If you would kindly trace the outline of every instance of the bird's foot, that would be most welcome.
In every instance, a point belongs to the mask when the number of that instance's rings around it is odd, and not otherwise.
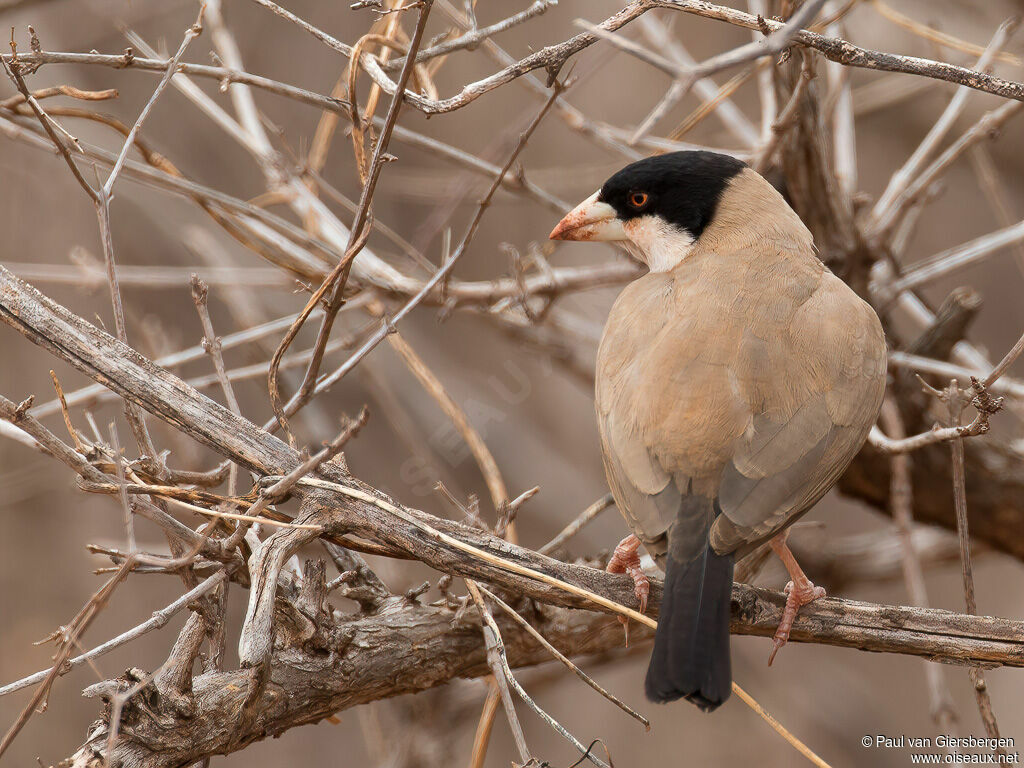
[[[638,552],[640,545],[640,540],[634,535],[630,535],[622,540],[616,547],[605,570],[611,573],[626,573],[632,578],[634,585],[634,594],[639,604],[640,613],[646,612],[650,591],[650,583],[649,579],[642,569]],[[623,625],[625,637],[625,646],[629,646],[629,618],[619,615],[618,620]]]
[[[771,666],[778,650],[786,644],[794,621],[800,608],[818,599],[827,596],[824,588],[814,584],[806,578],[798,585],[792,581],[788,582],[784,590],[787,598],[782,617],[773,639],[773,648],[769,656],[768,665]]]

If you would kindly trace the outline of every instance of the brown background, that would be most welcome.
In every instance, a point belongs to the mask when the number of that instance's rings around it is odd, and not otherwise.
[[[604,491],[589,385],[475,317],[459,314],[440,326],[433,310],[419,310],[401,329],[443,380],[493,450],[513,494],[538,484],[542,492],[519,514],[523,543],[537,547]],[[46,666],[52,650],[31,645],[70,619],[102,581],[91,570],[107,564],[86,552],[85,543],[124,545],[119,507],[106,498],[81,495],[65,469],[14,443],[0,440],[0,685]],[[733,640],[735,678],[789,728],[834,765],[908,766],[908,750],[865,750],[859,743],[864,734],[934,735],[921,660],[794,643],[767,669],[768,640],[744,637]],[[600,735],[619,765],[800,765],[800,758],[736,699],[709,717],[684,704],[654,708],[642,699],[647,648],[584,663],[599,680],[652,718],[650,734],[584,687],[550,667],[520,673],[536,700],[585,742]],[[436,407],[388,349],[382,347],[297,423],[303,439],[313,444],[335,434],[338,414],[370,405],[371,422],[347,455],[355,474],[412,505],[448,515],[430,488],[439,477],[458,495],[487,494],[478,472]],[[303,727],[213,762],[223,766],[465,764],[485,687],[472,680],[415,697],[344,712],[340,724]],[[94,211],[58,158],[0,136],[0,260],[67,265],[75,245],[100,254]],[[27,46],[26,23],[34,24],[47,50],[119,52],[126,44],[113,23],[123,19],[151,42],[174,50],[197,8],[191,2],[53,2],[23,4],[2,14]],[[203,265],[189,244],[195,230],[205,231],[226,263],[259,267],[258,259],[227,239],[194,205],[121,181],[113,212],[116,251],[121,264]],[[450,221],[457,239],[487,181],[397,143],[398,162],[384,169],[376,216],[438,258],[437,208],[467,186],[471,190]],[[263,179],[249,157],[171,88],[145,128],[144,136],[188,176],[243,199],[263,192]],[[327,94],[345,62],[254,3],[233,0],[224,8],[249,70]],[[569,99],[589,116],[627,127],[635,125],[662,94],[666,78],[599,44],[579,57],[576,73],[587,75]],[[900,105],[857,120],[860,188],[876,196],[940,113],[951,90],[939,84]],[[514,83],[451,115],[430,119],[406,109],[401,122],[500,164],[513,134],[537,110],[537,98]],[[575,135],[552,115],[522,156],[531,180],[572,203],[589,194],[623,160]],[[100,710],[78,695],[98,674],[85,666],[57,682],[46,712],[35,716],[4,759],[7,765],[52,764],[71,754]],[[1024,328],[1021,272],[1011,249],[928,288],[935,301],[955,285],[970,284],[982,293],[986,305],[971,337],[998,358]],[[153,289],[125,288],[130,340],[152,356],[196,343],[202,334],[184,282]],[[910,253],[922,258],[998,227],[968,164],[962,161],[946,176],[946,192],[928,211]],[[550,209],[500,193],[458,275],[483,280],[510,271],[510,262],[497,245],[543,240],[557,217]],[[983,45],[1001,20],[1022,8],[1009,0],[978,2],[893,2],[901,11]],[[90,647],[128,628],[181,593],[178,579],[137,575],[127,583],[85,638]],[[50,65],[30,79],[31,87],[67,83],[83,88],[118,87],[122,98],[102,107],[131,122],[157,81],[151,74]],[[41,403],[53,396],[48,371],[56,362],[6,328],[0,328],[0,392],[16,401],[34,392]],[[603,20],[618,4],[564,0],[546,15],[499,38],[515,56],[576,34],[573,19]],[[980,611],[1012,618],[1024,613],[1020,562],[986,554],[975,567]],[[849,16],[848,37],[869,47],[968,63],[967,55],[938,49],[887,24],[865,4]],[[830,496],[811,517],[826,524],[796,534],[810,541],[888,526],[878,513]],[[994,670],[987,677],[1002,731],[1024,743],[1024,688],[1019,670]],[[307,106],[259,93],[258,104],[298,153],[308,148],[319,114]],[[1024,213],[1024,124],[1017,118],[993,147],[1016,217]],[[350,43],[365,31],[369,17],[342,2],[297,1],[288,8]],[[679,14],[673,29],[698,59],[747,41],[745,31]],[[182,616],[167,628],[97,661],[99,675],[113,676],[129,665],[150,669],[162,662]],[[112,325],[106,288],[41,284],[37,286],[78,313]],[[447,63],[438,81],[443,96],[495,69],[482,54],[461,53]],[[559,767],[576,760],[571,750],[524,708],[521,715],[531,748]],[[960,717],[959,734],[983,734],[965,669],[949,668],[946,673]],[[626,529],[611,510],[574,542],[573,552],[595,552],[616,543]],[[959,568],[930,570],[927,583],[934,606],[963,609]],[[250,291],[252,311],[265,319],[297,311],[306,298],[284,291]],[[350,147],[339,134],[324,174],[349,195],[358,195]],[[563,303],[599,331],[615,290],[571,296]],[[159,445],[171,448],[175,467],[209,466],[211,458],[159,425],[153,427]],[[237,386],[245,415],[260,422],[269,415],[264,379]],[[852,585],[846,594],[868,601],[905,602],[905,588],[898,583]],[[555,264],[590,263],[614,256],[594,246],[572,244],[557,252]],[[500,712],[487,765],[506,766],[515,753]],[[0,728],[6,729],[29,697],[26,690],[0,699]],[[701,125],[693,137],[721,147],[732,143],[714,117]],[[241,327],[211,290],[215,327],[223,335]],[[479,3],[481,25],[507,15],[525,3]],[[379,561],[379,573],[396,588],[424,578]],[[755,87],[747,85],[735,98],[755,122],[759,119]],[[959,128],[999,101],[976,93]],[[81,138],[114,147],[110,136],[90,125],[72,127]],[[140,544],[162,552],[160,532],[140,523]],[[231,589],[231,629],[237,634],[245,595]],[[229,367],[256,362],[262,354],[248,349],[229,354]],[[405,418],[390,422],[381,389],[400,402]],[[207,62],[208,34],[195,41],[186,59]],[[693,96],[659,127],[666,131],[698,104]],[[65,390],[87,383],[80,375],[58,365]],[[109,407],[95,411],[103,428],[119,414]],[[784,575],[774,565],[763,581],[780,586]],[[184,370],[190,376],[209,372],[205,359]],[[227,107],[230,101],[206,81],[202,86]],[[857,70],[855,86],[882,76]],[[1004,66],[1004,75],[1020,80],[1024,71]],[[413,459],[412,445],[435,466]],[[0,97],[14,91],[0,82]]]

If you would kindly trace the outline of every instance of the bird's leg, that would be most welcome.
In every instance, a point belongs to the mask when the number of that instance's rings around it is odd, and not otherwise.
[[[639,609],[641,613],[645,613],[650,591],[650,583],[648,577],[641,568],[639,553],[640,541],[634,534],[623,539],[616,547],[606,567],[606,571],[610,573],[626,573],[632,578],[634,585],[634,594],[639,603]],[[626,647],[629,642],[629,618],[619,615],[618,620],[623,624],[624,630]]]
[[[812,583],[800,567],[787,544],[788,531],[784,531],[771,540],[771,546],[785,566],[791,578],[784,589],[787,599],[783,614],[773,640],[773,647],[767,664],[771,665],[779,649],[786,644],[794,621],[800,608],[805,605],[826,595],[825,589]]]

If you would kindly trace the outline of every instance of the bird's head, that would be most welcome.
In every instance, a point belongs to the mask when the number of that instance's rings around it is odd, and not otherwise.
[[[600,189],[567,214],[550,233],[550,239],[585,241],[618,242],[653,271],[669,271],[686,256],[713,218],[720,199],[732,179],[747,167],[744,163],[730,156],[706,151],[683,151],[643,159],[623,168],[607,180]]]

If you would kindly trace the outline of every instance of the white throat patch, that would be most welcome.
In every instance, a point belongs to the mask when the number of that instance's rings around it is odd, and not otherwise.
[[[674,225],[655,215],[646,215],[629,220],[623,224],[623,229],[630,240],[624,244],[632,255],[647,264],[651,272],[668,272],[684,260],[692,250],[695,239],[685,230]]]

